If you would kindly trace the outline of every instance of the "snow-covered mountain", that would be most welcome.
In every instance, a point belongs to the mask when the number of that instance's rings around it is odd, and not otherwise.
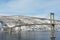
[[[50,20],[45,18],[39,18],[35,17],[23,16],[0,16],[0,26],[1,24],[3,28],[4,27],[13,27],[14,25],[25,24],[39,24],[46,23],[50,23]],[[37,30],[50,30],[50,25],[33,25],[31,26],[21,26],[21,29],[24,30],[34,30],[32,29]],[[58,30],[60,30],[60,25],[55,25],[55,29]],[[60,20],[55,20],[55,24],[60,24]],[[1,23],[2,22],[4,23]],[[1,26],[0,27],[1,29]]]

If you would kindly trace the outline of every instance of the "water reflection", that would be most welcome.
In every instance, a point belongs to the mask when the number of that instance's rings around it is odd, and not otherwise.
[[[55,37],[51,37],[51,40],[55,40]]]
[[[21,40],[21,33],[20,31],[17,35],[17,39],[20,40]]]
[[[0,40],[55,40],[54,38],[52,38],[50,39],[50,32],[46,32],[36,31],[22,31],[18,33],[10,33],[10,34],[7,32],[0,32]],[[55,33],[57,34],[56,39],[56,40],[59,40],[60,40],[60,39],[59,39],[60,35],[59,36],[60,32]]]
[[[0,33],[1,34],[3,35],[0,35],[0,40],[46,40],[44,39],[48,40],[49,38],[49,33],[46,34],[46,32],[42,32],[32,31],[21,31],[23,32],[15,33],[11,33],[9,34],[8,32],[4,32]],[[46,37],[46,35],[47,35],[47,36]]]

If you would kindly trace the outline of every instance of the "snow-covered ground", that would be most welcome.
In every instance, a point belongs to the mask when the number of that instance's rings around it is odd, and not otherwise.
[[[29,17],[28,16],[0,16],[0,21],[3,21],[4,23],[7,24],[7,27],[12,27],[19,24],[22,25],[22,24],[42,24],[42,23],[48,23],[49,24],[50,23],[50,20],[45,18]],[[25,30],[50,30],[51,27],[50,27],[50,25],[32,25],[32,26],[30,25],[30,26],[21,26],[21,29],[25,31]],[[55,27],[56,30],[60,30],[60,25],[57,25]],[[58,20],[55,21],[55,24],[60,24],[60,20],[59,21]],[[2,27],[0,27],[1,28],[5,26],[6,27],[5,25],[2,25]],[[16,27],[15,30],[18,30],[18,28]],[[1,22],[0,22],[1,23]],[[1,24],[0,25],[1,25]]]

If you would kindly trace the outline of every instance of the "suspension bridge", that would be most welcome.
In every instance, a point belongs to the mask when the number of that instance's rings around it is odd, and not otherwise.
[[[58,24],[54,24],[54,13],[51,13],[50,16],[50,24],[45,23],[39,24],[27,24],[17,25],[11,28],[17,27],[17,26],[20,27],[21,30],[21,26],[26,26],[37,25],[50,25],[51,27],[51,40],[55,40],[55,31],[54,26]],[[13,29],[11,29],[11,30],[12,30]]]
[[[55,38],[55,28],[54,30],[55,26],[54,28],[55,25],[60,25],[60,24],[55,24],[54,21],[55,23],[54,17],[54,13],[50,13],[50,23],[46,23],[36,24],[22,24],[16,25],[12,27],[8,28],[9,30],[10,28],[9,32],[11,33],[13,28],[18,27],[20,28],[20,32],[21,30],[21,26],[27,26],[38,25],[50,25],[51,29],[51,40],[55,40],[56,36]],[[6,23],[5,26],[7,26]],[[2,23],[3,23],[3,22],[2,21]]]

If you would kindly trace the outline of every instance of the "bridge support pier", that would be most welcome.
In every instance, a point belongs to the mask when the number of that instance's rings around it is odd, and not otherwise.
[[[13,34],[12,33],[13,28],[9,28],[9,34]]]

